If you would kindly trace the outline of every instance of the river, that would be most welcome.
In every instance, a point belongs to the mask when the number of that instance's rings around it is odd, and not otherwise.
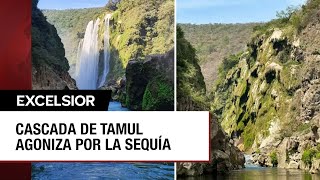
[[[172,180],[174,176],[174,168],[173,164],[147,163],[34,163],[32,169],[32,179],[37,180],[47,179],[54,180],[75,180],[98,179],[100,180],[105,179],[111,180],[134,179],[147,179]]]
[[[111,111],[130,111],[126,108],[122,107],[121,103],[119,102],[113,101],[109,103],[109,107],[108,110]]]
[[[222,175],[208,175],[197,177],[187,177],[179,178],[177,179],[186,180],[318,180],[320,179],[320,175],[311,174],[302,170],[294,169],[283,169],[277,168],[263,167],[257,166],[259,165],[252,164],[248,161],[251,159],[249,155],[245,155],[246,159],[246,165],[245,163],[246,168],[238,170],[231,171],[230,173]]]
[[[240,170],[231,171],[229,174],[223,175],[209,175],[193,178],[194,177],[184,178],[180,178],[178,179],[191,180],[319,180],[320,176],[308,173],[301,170],[296,170],[292,169],[292,170],[276,168],[251,167],[247,167],[247,168]]]
[[[101,180],[105,179],[112,180],[119,180],[128,179],[132,180],[145,179],[155,180],[153,179],[162,180],[174,180],[174,163],[48,163],[42,162],[44,163],[32,163],[32,179],[37,180],[47,179],[54,180],[62,179],[65,180],[84,180],[89,179],[96,180]],[[128,109],[122,107],[120,102],[110,102],[109,107],[109,111],[128,111]]]

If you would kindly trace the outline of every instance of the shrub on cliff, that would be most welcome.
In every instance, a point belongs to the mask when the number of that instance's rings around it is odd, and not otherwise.
[[[167,110],[171,110],[174,105],[174,89],[172,85],[168,84],[168,81],[164,80],[163,77],[158,77],[149,82],[144,93],[142,104],[142,110],[152,111],[157,110],[161,110],[165,111]]]
[[[278,160],[277,153],[276,152],[272,152],[270,155],[271,162],[274,168],[275,167],[278,165]]]
[[[312,160],[315,156],[317,153],[317,151],[313,149],[308,149],[304,151],[302,155],[302,159],[301,159],[306,165],[311,166],[312,164]]]

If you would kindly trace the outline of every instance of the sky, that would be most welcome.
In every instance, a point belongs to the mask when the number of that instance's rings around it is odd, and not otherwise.
[[[83,8],[98,7],[102,7],[106,5],[107,4],[107,0],[39,0],[38,7],[41,9],[72,9]]]
[[[285,10],[289,6],[298,6],[304,4],[306,0],[177,0],[176,6],[177,12],[177,22],[180,23],[205,24],[212,23],[237,23],[260,22],[266,22],[272,19],[276,18],[276,14],[278,11]]]

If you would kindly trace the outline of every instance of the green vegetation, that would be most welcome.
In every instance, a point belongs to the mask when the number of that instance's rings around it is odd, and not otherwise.
[[[301,105],[300,97],[297,91],[302,85],[303,69],[305,65],[301,56],[297,52],[304,50],[296,47],[294,41],[299,34],[314,15],[320,7],[320,1],[316,0],[310,0],[306,5],[299,8],[289,8],[285,11],[278,13],[278,18],[268,23],[260,25],[255,27],[255,33],[248,45],[247,50],[241,53],[224,58],[219,68],[217,79],[214,84],[209,97],[211,101],[211,111],[218,117],[221,124],[228,134],[237,133],[244,141],[244,146],[247,151],[252,147],[252,145],[261,143],[261,139],[269,136],[273,129],[282,128],[282,138],[292,135],[293,132],[303,132],[311,126],[307,124],[303,124],[296,120],[299,115],[299,108]],[[275,31],[274,38],[270,41],[271,36]]]
[[[307,147],[307,149],[305,149],[302,155],[302,159],[301,159],[304,163],[310,167],[312,164],[313,159],[320,159],[320,144],[317,144],[317,146],[310,148],[311,147]]]
[[[307,149],[303,152],[302,157],[302,161],[307,165],[310,167],[312,165],[312,161],[315,156],[316,158],[317,153],[318,154],[317,150],[313,149]]]
[[[146,55],[155,54],[164,54],[173,48],[174,42],[173,38],[174,36],[174,0],[162,0],[158,1],[154,0],[146,0],[138,1],[122,0],[118,5],[118,9],[113,14],[113,27],[111,31],[111,42],[112,46],[119,51],[119,56],[124,68],[130,59],[135,58],[143,59]]]
[[[244,131],[242,135],[244,138],[244,145],[245,149],[249,149],[253,144],[255,140],[255,134],[256,136],[254,126],[251,122],[251,120],[244,129]]]
[[[149,82],[144,93],[142,104],[142,110],[152,111],[159,110],[164,110],[168,109],[168,104],[171,104],[172,108],[174,105],[174,89],[172,85],[170,84],[165,80],[164,81],[162,77],[158,77]]]
[[[225,57],[222,62],[221,66],[219,68],[219,72],[220,78],[224,78],[226,75],[225,73],[232,69],[234,67],[239,63],[240,57],[243,54],[241,53],[237,54],[239,55],[230,55],[229,57]]]
[[[278,160],[277,153],[276,152],[272,152],[270,155],[271,162],[274,168],[275,167],[278,165]]]
[[[201,25],[187,24],[181,24],[179,25],[185,34],[185,39],[190,42],[195,49],[205,80],[207,91],[211,90],[215,80],[218,79],[218,68],[224,59],[231,54],[235,54],[246,49],[246,45],[250,39],[253,29],[259,23],[251,23],[247,24],[205,24]]]
[[[287,29],[287,31],[288,35],[292,35],[295,33],[299,33],[302,29],[306,27],[306,26],[312,19],[316,17],[320,3],[320,0],[308,0],[306,4],[301,7],[289,6],[286,10],[278,12],[277,15],[277,19],[275,19],[263,25],[259,25],[254,28],[254,30],[258,35],[265,34],[270,34],[271,30],[275,28]]]
[[[110,36],[111,49],[110,70],[109,79],[117,79],[123,76],[128,62],[131,59],[144,60],[146,55],[155,54],[164,54],[174,47],[174,0],[143,0],[139,1],[125,0],[110,0],[105,7],[99,8],[76,9],[64,10],[43,10],[49,21],[57,27],[60,36],[65,46],[66,52],[66,56],[70,63],[72,65],[76,63],[79,40],[84,36],[85,29],[89,21],[99,18],[103,20],[105,13],[112,13]],[[100,42],[102,42],[104,29],[100,25],[99,36]]]
[[[200,66],[198,64],[198,60],[195,53],[195,50],[189,42],[184,38],[184,33],[178,25],[177,30],[177,77],[179,77],[177,80],[177,94],[178,110],[204,110],[208,109],[206,103],[205,97],[206,89],[203,76],[201,72]],[[191,103],[192,107],[189,106]]]
[[[257,23],[250,23],[248,24],[205,24],[201,25],[187,24],[178,24],[184,32],[186,40],[188,40],[196,50],[197,54],[199,58],[199,63],[201,64],[206,61],[214,61],[216,58],[221,60],[230,54],[234,54],[245,49],[246,44],[250,38],[254,26],[260,25]]]

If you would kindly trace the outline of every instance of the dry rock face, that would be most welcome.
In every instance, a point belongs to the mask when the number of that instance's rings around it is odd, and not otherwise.
[[[71,77],[68,72],[56,72],[49,67],[47,66],[42,66],[38,68],[32,68],[32,88],[35,90],[73,90],[77,89],[75,80],[71,78]]]
[[[319,17],[313,21],[315,22],[310,23],[307,27],[302,33],[301,38],[304,45],[306,49],[304,53],[305,55],[305,66],[303,67],[304,73],[302,77],[302,85],[300,95],[301,100],[300,115],[300,120],[311,121],[319,125],[320,99],[320,42],[319,38],[313,38],[320,36],[320,19]]]
[[[177,163],[177,174],[180,176],[197,176],[205,174],[216,173],[226,173],[231,170],[239,169],[244,167],[245,159],[243,153],[239,149],[234,146],[221,127],[218,122],[216,118],[211,119],[211,163],[192,163],[188,162],[182,163]]]
[[[287,137],[282,140],[280,144],[276,145],[270,145],[261,149],[261,152],[257,153],[253,153],[253,163],[258,164],[262,166],[268,167],[272,167],[273,165],[271,162],[270,152],[276,152],[278,164],[277,165],[278,168],[295,169],[300,169],[309,171],[312,173],[318,173],[320,169],[319,165],[320,161],[314,157],[311,160],[311,164],[306,164],[303,159],[303,155],[305,150],[312,149],[317,149],[317,147],[319,140],[320,131],[318,131],[319,127],[314,126],[305,132],[307,133],[302,133],[298,135]]]

